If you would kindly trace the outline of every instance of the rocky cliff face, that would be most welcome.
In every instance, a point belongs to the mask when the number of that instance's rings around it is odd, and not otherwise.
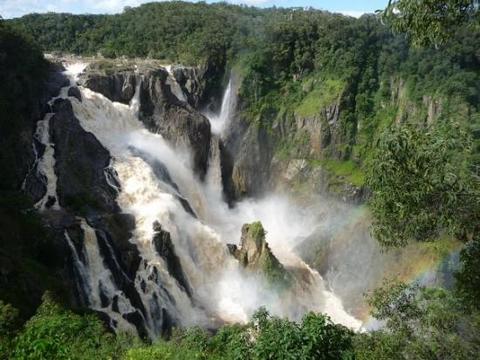
[[[107,213],[114,213],[120,211],[116,202],[116,190],[107,183],[106,176],[110,162],[110,154],[94,136],[83,129],[75,117],[69,100],[59,99],[54,103],[53,110],[54,114],[50,121],[50,137],[55,145],[55,172],[57,176],[57,189],[59,204],[62,208],[69,208],[77,212],[88,213],[94,211],[99,211]]]
[[[224,136],[222,157],[223,183],[227,198],[233,201],[249,196],[254,196],[268,191],[288,189],[301,195],[307,195],[312,193],[329,194],[338,199],[351,203],[362,203],[368,196],[367,190],[353,173],[338,174],[330,165],[342,162],[345,155],[345,146],[346,140],[342,115],[345,99],[340,95],[334,102],[325,107],[319,108],[316,114],[307,116],[294,112],[284,112],[280,114],[265,113],[252,120],[245,112],[246,103],[239,98],[231,123]]]
[[[200,112],[196,110],[186,102],[182,100],[182,96],[174,93],[174,87],[168,84],[169,76],[167,71],[161,69],[145,73],[140,89],[140,102],[139,117],[151,131],[159,133],[176,146],[180,148],[192,150],[192,159],[195,171],[202,180],[205,176],[208,166],[209,149],[211,137],[210,124],[208,120]]]
[[[194,168],[199,177],[203,179],[207,171],[211,134],[209,121],[203,116],[199,110],[207,90],[206,79],[201,76],[206,72],[193,68],[177,67],[145,66],[139,69],[126,68],[111,73],[103,71],[94,64],[85,73],[82,77],[81,84],[86,87],[105,96],[110,100],[128,104],[132,99],[138,86],[139,95],[139,118],[150,131],[160,134],[174,145],[185,152],[190,148]]]

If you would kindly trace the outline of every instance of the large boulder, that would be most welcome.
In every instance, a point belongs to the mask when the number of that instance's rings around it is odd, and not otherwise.
[[[265,238],[266,234],[261,222],[256,222],[251,224],[245,224],[242,228],[242,233],[240,247],[233,245],[228,246],[230,252],[240,263],[245,268],[251,271],[260,273],[265,276],[268,281],[275,284],[284,283],[289,280],[289,274],[272,252],[268,245]]]

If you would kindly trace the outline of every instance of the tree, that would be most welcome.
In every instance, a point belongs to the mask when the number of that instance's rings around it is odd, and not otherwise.
[[[119,359],[126,347],[132,345],[131,339],[124,336],[115,336],[107,331],[101,322],[95,314],[79,315],[65,309],[47,292],[43,298],[43,302],[37,310],[36,314],[26,323],[23,329],[14,340],[14,348],[9,358],[16,359]]]
[[[369,305],[373,307],[372,314],[375,318],[384,322],[385,326],[381,331],[358,335],[355,344],[356,356],[357,360],[382,359],[417,359],[421,360],[440,359],[472,359],[477,357],[480,350],[480,316],[479,312],[466,313],[462,303],[455,293],[444,289],[434,288],[424,288],[417,285],[408,285],[396,282],[387,282],[370,296]]]
[[[456,285],[461,297],[466,304],[480,310],[480,239],[475,239],[466,245],[466,247],[462,250],[460,255],[461,265],[459,271],[455,274],[457,282]]]
[[[390,0],[388,6],[382,13],[383,19],[392,26],[394,30],[402,33],[406,33],[412,40],[414,44],[422,46],[431,45],[437,45],[445,42],[452,34],[459,25],[467,23],[478,15],[478,0]]]
[[[369,206],[374,216],[373,233],[379,242],[386,246],[403,246],[411,240],[423,241],[434,240],[444,232],[464,239],[478,232],[480,221],[480,182],[469,169],[468,160],[471,150],[471,141],[466,131],[454,124],[441,123],[437,125],[427,126],[407,124],[392,126],[381,135],[371,160],[368,165],[367,183],[373,193]]]

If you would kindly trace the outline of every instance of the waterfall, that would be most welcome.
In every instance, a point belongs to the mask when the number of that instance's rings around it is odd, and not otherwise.
[[[166,84],[169,85],[172,92],[177,98],[179,100],[183,102],[187,102],[187,99],[183,91],[177,81],[173,73],[172,66],[173,65],[168,65],[164,67],[167,71],[169,75],[166,81]]]
[[[305,264],[294,252],[296,241],[309,235],[315,226],[314,219],[305,209],[297,208],[285,197],[273,195],[260,200],[245,200],[232,210],[222,201],[218,137],[213,136],[217,148],[212,150],[210,167],[211,181],[201,182],[193,172],[189,154],[173,148],[161,135],[148,132],[137,118],[139,85],[130,105],[112,102],[100,94],[81,87],[82,101],[70,98],[75,115],[84,129],[93,134],[110,152],[112,160],[106,175],[108,183],[119,191],[117,201],[123,212],[134,215],[136,225],[131,241],[137,248],[142,259],[134,280],[134,287],[141,300],[145,326],[150,338],[160,335],[164,317],[178,326],[192,326],[215,327],[225,322],[246,322],[260,306],[264,306],[273,314],[299,320],[307,311],[326,312],[334,320],[357,330],[362,324],[344,310],[340,300],[326,288],[321,276]],[[88,296],[89,307],[109,315],[116,328],[126,329],[125,318],[135,310],[134,306],[116,286],[110,271],[103,261],[95,230],[82,218],[84,263],[66,233],[66,238],[72,251],[75,265]],[[296,280],[292,287],[282,292],[274,291],[261,274],[248,272],[229,254],[226,244],[239,243],[243,223],[261,220],[267,232],[267,239],[275,255],[292,273]],[[192,290],[190,295],[174,274],[170,273],[168,265],[155,246],[156,231],[154,224],[158,224],[170,237],[187,283]],[[223,98],[220,129],[227,125],[234,105],[232,80],[230,81]],[[112,297],[122,304],[121,309],[112,305]]]
[[[48,206],[54,209],[59,209],[59,207],[56,189],[57,180],[54,168],[55,164],[54,151],[54,145],[50,141],[49,126],[53,113],[47,113],[43,120],[38,121],[36,131],[34,136],[39,142],[45,146],[45,149],[42,157],[37,160],[37,164],[36,166],[37,170],[45,179],[47,187],[46,192],[36,205],[34,206],[39,209],[44,209]]]
[[[84,288],[83,291],[87,296],[88,306],[92,309],[107,314],[110,320],[111,327],[115,329],[136,333],[136,328],[125,319],[125,314],[131,314],[137,312],[123,292],[116,288],[111,271],[104,265],[102,257],[100,253],[97,236],[94,229],[89,225],[85,219],[80,218],[80,226],[83,231],[84,235],[83,247],[84,261],[82,261],[67,231],[65,231],[65,238],[71,251],[77,273]]]
[[[229,81],[222,99],[222,103],[220,113],[216,114],[209,112],[205,114],[210,121],[212,133],[221,136],[223,132],[228,126],[230,120],[236,105],[236,96],[234,86],[233,76],[231,73]]]
[[[35,139],[45,147],[43,155],[39,157],[34,143],[33,145],[34,151],[37,157],[33,167],[34,171],[37,171],[41,178],[45,179],[46,184],[46,192],[42,198],[35,205],[36,209],[44,210],[50,208],[58,210],[60,206],[58,202],[57,191],[57,178],[54,170],[55,166],[54,149],[54,144],[51,142],[49,129],[50,125],[50,121],[54,114],[48,112],[43,119],[37,122],[37,127],[34,136]],[[67,76],[69,80],[69,84],[61,89],[59,95],[49,100],[48,104],[50,108],[54,105],[55,100],[68,98],[68,91],[70,87],[75,86],[79,75],[85,68],[88,65],[84,63],[73,63],[68,65],[63,74]]]

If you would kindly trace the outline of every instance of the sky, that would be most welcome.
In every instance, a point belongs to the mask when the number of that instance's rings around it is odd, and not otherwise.
[[[137,6],[143,3],[150,2],[153,0],[0,0],[0,15],[4,18],[9,18],[18,17],[29,13],[36,12],[40,13],[52,11],[56,12],[81,13],[120,13],[125,6]],[[334,12],[340,12],[348,15],[357,17],[367,12],[373,12],[386,6],[389,0],[230,0],[226,2],[239,4],[240,3],[257,6],[268,7],[275,5],[279,7],[295,7],[299,6],[304,7],[308,6],[324,10],[328,10]],[[209,4],[216,1],[208,0]]]

